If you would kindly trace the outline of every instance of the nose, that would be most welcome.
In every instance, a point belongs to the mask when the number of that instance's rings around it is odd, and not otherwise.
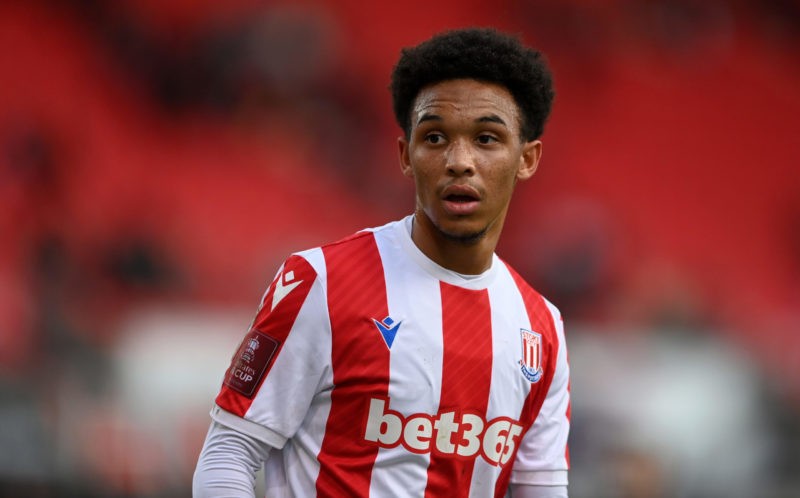
[[[454,176],[471,175],[475,172],[475,159],[471,146],[463,140],[454,140],[449,146],[446,152],[446,167],[449,174]]]

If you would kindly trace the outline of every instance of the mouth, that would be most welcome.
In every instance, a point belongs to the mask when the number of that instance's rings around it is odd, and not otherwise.
[[[465,203],[475,201],[478,199],[469,195],[459,195],[453,194],[445,197],[444,200],[448,202],[461,203]]]
[[[474,213],[477,209],[480,203],[480,195],[474,188],[467,186],[451,186],[444,189],[442,197],[443,204],[445,211],[452,215],[463,216]]]

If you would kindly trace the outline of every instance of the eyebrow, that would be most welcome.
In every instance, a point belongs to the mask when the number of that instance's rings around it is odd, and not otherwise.
[[[507,123],[503,119],[498,116],[494,114],[489,114],[491,115],[483,116],[475,120],[476,123],[482,123],[487,122],[496,123],[507,127]],[[417,122],[417,126],[427,121],[442,121],[442,117],[438,115],[434,114],[425,113],[419,118]]]
[[[434,114],[425,113],[420,116],[420,117],[417,122],[417,126],[418,126],[424,122],[429,121],[440,121],[442,120],[441,116]]]
[[[503,119],[498,116],[494,114],[490,114],[492,115],[484,116],[476,120],[478,122],[490,122],[500,124],[507,127],[506,123]]]

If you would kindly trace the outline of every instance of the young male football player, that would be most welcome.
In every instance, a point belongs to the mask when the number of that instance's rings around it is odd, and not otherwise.
[[[569,406],[569,373],[562,321],[558,311],[494,253],[516,183],[534,175],[542,153],[541,135],[554,97],[550,73],[541,55],[510,36],[488,28],[446,31],[415,47],[403,51],[391,77],[394,112],[404,134],[397,140],[402,173],[416,184],[415,207],[412,215],[378,228],[367,229],[334,243],[297,253],[287,258],[264,296],[255,319],[233,359],[211,413],[213,419],[194,475],[194,496],[253,496],[255,473],[263,466],[268,497],[567,497]]]

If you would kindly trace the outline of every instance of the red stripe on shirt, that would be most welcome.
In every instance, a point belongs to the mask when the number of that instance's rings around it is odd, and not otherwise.
[[[317,275],[312,266],[302,257],[293,255],[286,260],[281,271],[270,286],[262,301],[251,328],[256,329],[277,341],[279,345],[264,373],[258,381],[258,386],[252,396],[248,397],[223,385],[216,399],[216,404],[222,408],[239,416],[243,417],[251,405],[255,395],[278,357]],[[273,297],[276,286],[284,284],[287,273],[292,275],[291,281],[285,283],[290,286],[293,281],[299,283],[290,289],[283,299],[282,298],[272,310]],[[226,377],[237,361],[235,356]]]
[[[323,248],[328,277],[328,302],[332,334],[332,363],[334,388],[331,393],[331,407],[319,456],[320,470],[316,483],[317,496],[322,497],[368,497],[372,470],[379,447],[364,443],[361,422],[367,410],[370,397],[388,397],[389,373],[389,350],[371,319],[383,320],[388,314],[388,308],[383,268],[374,235],[369,231],[343,241]]]
[[[531,385],[531,391],[527,397],[519,419],[524,428],[519,440],[521,441],[537,417],[551,385],[556,368],[559,343],[552,316],[543,297],[529,286],[525,280],[509,266],[506,265],[522,297],[532,330],[542,334],[542,369],[544,373],[540,381]],[[513,459],[502,470],[495,487],[495,498],[504,497],[509,483]]]
[[[489,296],[486,290],[476,291],[450,285],[442,282],[440,286],[442,306],[443,348],[443,371],[439,412],[454,410],[458,413],[471,412],[479,414],[485,421],[491,382],[492,362],[492,335]],[[470,483],[477,455],[469,458],[461,458],[433,452],[428,470],[428,479],[425,498],[448,497],[469,497]],[[454,436],[453,444],[458,444],[457,436]]]

